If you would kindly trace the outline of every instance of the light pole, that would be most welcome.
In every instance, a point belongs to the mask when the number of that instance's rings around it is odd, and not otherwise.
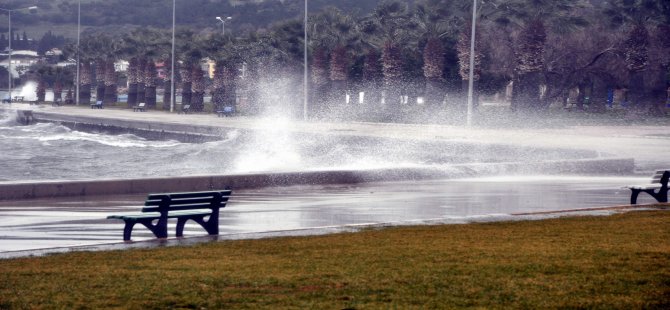
[[[473,0],[473,6],[472,21],[470,49],[469,70],[468,92],[467,113],[467,125],[469,128],[472,124],[473,112],[473,84],[474,72],[475,46],[476,24],[476,20],[477,0]]]
[[[219,17],[217,15],[216,19],[222,22],[222,34],[225,35],[225,23],[227,20],[231,20],[233,18],[229,16],[224,19],[225,18]]]
[[[80,86],[80,36],[81,14],[81,0],[79,0],[78,5],[78,10],[77,37],[77,50],[76,55],[77,53],[76,66],[77,66],[76,71],[76,80],[75,93],[76,91],[75,98],[75,104],[79,106],[80,100],[80,92],[79,94]]]
[[[307,122],[308,116],[308,57],[308,23],[307,25],[308,19],[308,0],[304,0],[305,7],[304,8],[304,81],[303,90],[304,94],[303,111],[303,120]]]
[[[176,14],[175,16],[176,10],[176,0],[173,0],[172,24],[172,32],[171,63],[171,77],[170,108],[170,112],[174,112],[175,101],[176,99],[175,80],[174,82],[175,76],[175,28]]]
[[[13,11],[26,10],[33,12],[37,10],[37,6],[28,7],[16,9],[8,9],[0,8],[0,10],[4,11],[8,13],[8,39],[9,43],[8,48],[8,98],[11,103],[12,97],[12,63],[11,59],[12,53],[12,47],[11,45],[12,41],[11,20],[11,14]]]

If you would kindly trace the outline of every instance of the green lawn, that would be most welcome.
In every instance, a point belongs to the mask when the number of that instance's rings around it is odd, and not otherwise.
[[[533,221],[389,228],[314,237],[298,237],[219,242],[187,247],[175,247],[145,250],[77,253],[0,261],[0,308],[51,308],[74,309],[124,308],[147,309],[183,308],[206,309],[219,308],[252,309],[330,309],[523,308],[651,308],[670,309],[670,212],[662,210],[627,213],[604,217],[580,217]]]

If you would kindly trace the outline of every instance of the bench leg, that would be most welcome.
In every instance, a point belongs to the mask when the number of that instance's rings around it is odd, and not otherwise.
[[[656,196],[656,198],[659,202],[663,203],[667,203],[668,201],[668,190],[664,190],[662,188]]]
[[[159,219],[157,223],[156,224],[152,224],[153,220],[147,220],[139,221],[139,224],[140,223],[146,227],[158,238],[166,238],[168,237],[167,228],[167,219]]]
[[[637,198],[640,192],[640,190],[635,189],[631,189],[632,193],[631,192],[630,204],[635,205],[633,204],[637,204]]]
[[[124,229],[123,238],[124,241],[130,241],[133,228],[136,223],[135,221],[130,221],[126,220]]]
[[[204,218],[206,216],[190,217],[184,217],[178,218],[176,230],[176,237],[183,237],[183,232],[185,224],[188,220],[192,220],[200,225],[207,231],[209,235],[219,235],[219,225],[218,216],[210,215],[209,220],[205,221]]]

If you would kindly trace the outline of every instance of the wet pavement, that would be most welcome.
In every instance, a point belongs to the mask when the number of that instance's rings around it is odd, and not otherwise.
[[[528,217],[517,214],[537,213],[533,218],[549,217],[548,212],[627,205],[630,194],[622,185],[648,183],[651,169],[670,168],[670,161],[665,155],[670,148],[668,126],[571,126],[542,129],[504,129],[466,128],[453,126],[362,123],[333,123],[289,122],[281,119],[237,118],[218,118],[213,115],[179,115],[156,111],[141,113],[118,109],[93,110],[77,107],[39,107],[42,112],[72,116],[114,119],[127,122],[142,122],[260,130],[280,130],[328,134],[421,140],[490,143],[535,147],[557,147],[580,150],[593,150],[605,156],[634,158],[639,175],[618,177],[578,176],[504,176],[488,178],[372,183],[350,185],[300,186],[235,191],[233,198],[221,215],[220,239],[250,238],[272,236],[328,233],[368,225],[431,223],[464,223],[476,221],[505,220]],[[107,215],[138,211],[145,195],[107,197],[97,196],[41,200],[0,201],[0,258],[35,255],[81,249],[89,250],[155,246],[152,235],[141,226],[137,226],[133,236],[135,243],[122,243],[123,222],[105,219]],[[178,244],[210,240],[198,226],[187,225],[184,239],[170,239],[167,243]],[[639,203],[652,203],[652,198],[640,197]],[[579,214],[605,214],[610,211],[600,211]],[[26,108],[13,104],[11,108]],[[169,230],[174,233],[174,222]]]
[[[539,217],[552,216],[541,213],[579,209],[590,209],[627,204],[630,194],[621,186],[647,182],[647,178],[627,177],[533,176],[509,176],[471,179],[370,183],[352,185],[298,186],[237,191],[226,208],[222,210],[220,221],[220,239],[254,238],[260,235],[265,237],[293,234],[320,234],[338,228],[383,224],[458,223],[493,220],[512,220],[517,214],[540,213]],[[87,250],[155,246],[153,242],[141,242],[154,239],[150,232],[140,225],[136,226],[133,235],[134,245],[122,242],[123,221],[106,220],[107,215],[139,211],[145,196],[106,196],[42,200],[0,201],[0,258],[68,251],[73,247],[82,247]],[[186,239],[206,241],[204,230],[194,224],[188,224],[185,233]],[[641,197],[640,203],[652,203],[651,197]],[[170,222],[170,238],[174,239],[174,222]],[[85,247],[92,245],[107,245],[100,247]]]

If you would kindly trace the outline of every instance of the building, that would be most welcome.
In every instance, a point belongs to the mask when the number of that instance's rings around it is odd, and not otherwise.
[[[13,77],[19,77],[20,73],[26,70],[30,66],[39,62],[39,57],[37,51],[25,50],[14,50],[11,54],[11,61],[12,71],[11,73]],[[9,53],[6,49],[4,52],[0,53],[0,58],[2,58],[2,61],[0,61],[0,66],[7,68],[9,67]]]

